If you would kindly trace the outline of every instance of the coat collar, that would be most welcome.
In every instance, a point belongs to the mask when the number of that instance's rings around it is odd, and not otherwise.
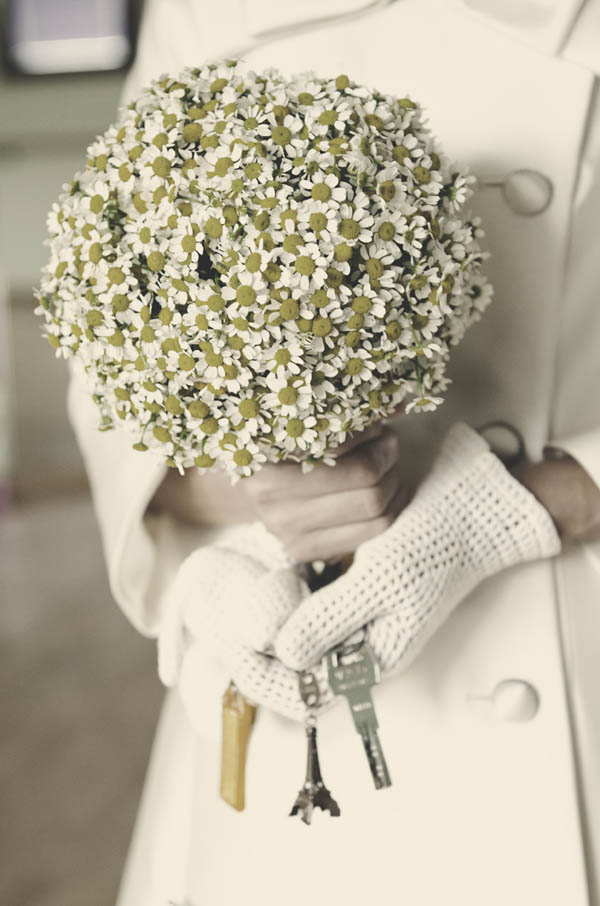
[[[243,0],[245,19],[248,34],[255,38],[270,38],[278,33],[292,34],[296,31],[304,31],[328,22],[365,14],[402,0],[302,0],[301,4],[283,0]]]
[[[483,19],[490,25],[504,31],[546,53],[557,54],[562,49],[584,5],[596,0],[437,0],[441,3],[452,3],[467,14]],[[249,36],[258,39],[289,35],[338,20],[366,15],[393,3],[409,2],[414,3],[419,0],[302,0],[301,4],[293,3],[288,0],[243,0],[246,24]]]
[[[561,51],[584,5],[587,0],[457,0],[457,3],[475,15],[486,19],[489,23],[546,53],[553,55]]]

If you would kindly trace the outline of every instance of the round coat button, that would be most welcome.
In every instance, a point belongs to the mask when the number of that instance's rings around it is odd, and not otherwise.
[[[502,184],[502,192],[507,204],[514,213],[521,216],[537,216],[544,212],[550,205],[553,197],[553,185],[550,179],[538,171],[527,169],[518,169],[507,175]]]
[[[540,704],[539,695],[535,687],[526,681],[518,679],[508,679],[499,683],[495,688],[491,696],[494,713],[499,719],[510,722],[524,722],[532,720],[538,712]]]

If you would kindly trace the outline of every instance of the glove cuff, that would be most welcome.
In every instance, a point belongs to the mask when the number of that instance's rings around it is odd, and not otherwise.
[[[498,569],[504,568],[516,563],[556,556],[561,551],[561,542],[552,518],[547,510],[528,489],[517,480],[493,453],[487,451],[479,460],[478,464],[488,497],[490,509],[497,521],[497,526],[502,537],[507,539],[504,547],[498,547]]]
[[[424,483],[422,499],[453,523],[462,542],[463,551],[482,578],[520,562],[550,557],[560,552],[561,543],[550,514],[527,488],[514,478],[480,435],[464,423],[457,423],[450,429],[430,474]]]

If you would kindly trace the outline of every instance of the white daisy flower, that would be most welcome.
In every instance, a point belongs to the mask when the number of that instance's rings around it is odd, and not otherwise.
[[[155,225],[152,217],[143,216],[135,220],[131,219],[126,222],[124,229],[125,233],[124,237],[132,251],[137,254],[147,255],[154,244],[155,240],[154,227]]]
[[[298,211],[298,217],[297,224],[300,234],[310,233],[313,242],[320,241],[331,242],[332,238],[337,233],[338,213],[326,203],[312,200],[301,205]]]
[[[339,180],[335,175],[330,173],[323,178],[320,173],[316,173],[313,177],[300,180],[300,187],[305,193],[315,201],[327,202],[331,205],[337,206],[345,201],[348,195],[346,188],[341,185]]]
[[[292,338],[290,342],[284,343],[277,343],[270,345],[265,357],[267,366],[270,372],[274,374],[278,379],[282,379],[288,375],[299,375],[304,359],[303,348]],[[267,375],[264,383],[268,382],[269,376]]]
[[[266,383],[269,390],[263,397],[264,406],[271,411],[279,411],[287,417],[309,409],[312,398],[312,391],[309,383],[305,383],[301,378],[288,375],[280,377],[272,373],[266,377]]]
[[[283,420],[274,431],[276,443],[287,453],[300,455],[308,450],[318,437],[316,429],[317,420],[314,416],[308,415],[301,416],[297,415]]]
[[[424,241],[428,238],[427,222],[424,217],[418,215],[410,218],[407,227],[399,239],[399,244],[411,257],[418,258],[421,254]]]

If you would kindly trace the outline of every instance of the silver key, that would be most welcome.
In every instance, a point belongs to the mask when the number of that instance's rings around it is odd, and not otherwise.
[[[356,729],[361,736],[375,787],[379,789],[391,786],[391,780],[378,734],[378,722],[371,695],[371,688],[380,681],[380,671],[368,643],[364,642],[353,646],[341,645],[327,653],[327,658],[329,681],[334,694],[347,697]]]

